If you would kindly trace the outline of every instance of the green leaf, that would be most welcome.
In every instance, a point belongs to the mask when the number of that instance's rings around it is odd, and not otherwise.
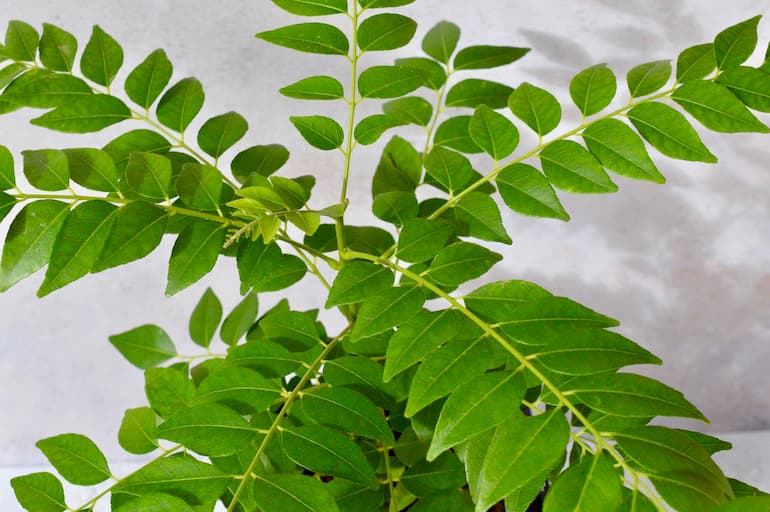
[[[386,115],[403,123],[409,123],[421,126],[428,126],[433,116],[433,108],[430,102],[421,97],[409,97],[401,98],[387,102],[383,106],[383,110]]]
[[[425,157],[424,164],[427,174],[443,189],[453,194],[455,194],[462,191],[474,181],[475,175],[469,160],[457,152],[438,146],[433,148],[429,154]]]
[[[242,284],[241,291],[251,288],[256,292],[276,291],[286,288],[302,279],[307,271],[307,267],[302,260],[295,256],[283,254],[278,246],[274,243],[265,245],[261,240],[243,242],[237,254],[239,276]]]
[[[732,67],[738,66],[748,59],[753,52],[757,44],[757,26],[761,16],[755,16],[745,21],[732,26],[720,32],[716,37],[714,41],[714,50],[716,65],[719,70],[723,70]]]
[[[173,367],[163,367],[161,368],[150,368],[145,373],[145,392],[148,402],[161,418],[168,418],[181,411],[188,409],[192,404],[196,395],[195,386],[189,378],[186,371]]]
[[[215,222],[195,219],[181,232],[173,247],[169,264],[166,292],[167,297],[173,295],[195,283],[212,270],[216,262],[223,244],[225,236],[224,225]]]
[[[410,509],[410,512],[429,512],[439,510],[445,512],[473,512],[474,508],[473,504],[469,496],[466,492],[461,491],[459,492],[452,492],[445,494],[441,494],[431,495],[421,499]]]
[[[460,324],[456,314],[450,309],[438,311],[422,311],[409,321],[401,325],[396,333],[392,335],[388,343],[383,378],[386,383],[395,376],[423,359],[444,343],[454,338],[457,334]]]
[[[332,387],[304,394],[296,407],[300,410],[302,415],[316,423],[334,428],[360,436],[381,441],[385,446],[392,447],[395,443],[393,435],[382,414],[368,398],[353,390],[344,388]]]
[[[486,80],[478,79],[466,79],[459,82],[452,87],[447,94],[445,102],[447,107],[464,107],[475,108],[481,105],[486,105],[493,109],[498,109],[505,108],[508,104],[508,99],[514,91],[514,89],[506,85]]]
[[[285,96],[296,99],[311,100],[330,100],[339,99],[344,97],[344,89],[341,83],[335,78],[328,76],[313,76],[301,80],[288,86],[282,88],[278,91]]]
[[[289,119],[295,127],[306,141],[312,146],[322,150],[334,150],[341,146],[344,140],[344,133],[342,127],[334,120],[328,117],[322,116],[293,116]]]
[[[331,25],[320,23],[304,23],[284,27],[277,29],[256,34],[256,37],[270,43],[303,52],[309,53],[333,55],[347,55],[349,48],[349,42],[346,35],[339,29]]]
[[[727,497],[721,492],[709,485],[709,481],[696,474],[685,472],[674,472],[663,475],[650,476],[650,480],[664,501],[676,510],[688,511],[713,510],[715,506],[727,502]]]
[[[116,167],[124,171],[131,153],[138,151],[165,154],[171,149],[171,143],[158,133],[150,130],[139,129],[130,131],[116,138],[103,147],[103,151],[107,153],[113,160]]]
[[[418,216],[419,210],[416,196],[413,192],[399,191],[391,191],[375,196],[372,205],[372,211],[376,217],[386,222],[391,223],[397,226],[402,226],[405,222]]]
[[[128,452],[134,454],[145,454],[153,451],[158,447],[156,429],[156,414],[150,407],[141,407],[126,410],[118,433],[118,440],[121,447]]]
[[[394,98],[403,96],[412,92],[422,86],[426,80],[426,73],[413,68],[400,66],[373,66],[363,71],[359,77],[358,84],[358,90],[362,97],[375,98]]]
[[[492,372],[481,376],[474,380],[463,385],[452,393],[443,406],[427,456],[427,460],[432,460],[448,449],[506,421],[515,414],[520,414],[517,405],[523,398],[526,390],[524,379],[520,373]]]
[[[583,131],[582,135],[588,148],[606,168],[616,173],[630,178],[651,181],[655,183],[665,183],[665,178],[658,170],[650,158],[642,141],[636,133],[624,123],[616,119],[607,118],[596,121]]]
[[[100,85],[109,87],[121,67],[123,63],[123,51],[120,45],[110,35],[105,32],[97,25],[94,25],[90,39],[84,49],[80,62],[81,71],[85,77]]]
[[[91,190],[107,192],[115,192],[119,191],[118,180],[118,172],[111,156],[105,151],[89,148],[73,148],[64,150],[69,164],[69,171],[71,179],[80,185]]]
[[[42,439],[36,443],[36,447],[41,450],[46,457],[64,479],[76,485],[94,485],[109,479],[111,475],[106,458],[98,447],[88,438],[79,434],[62,434],[57,436]]]
[[[72,34],[52,24],[44,23],[42,35],[40,39],[40,46],[39,50],[41,63],[47,68],[57,71],[68,72],[72,71],[74,60],[77,50],[77,40]]]
[[[282,447],[289,458],[299,465],[317,473],[339,477],[366,484],[374,484],[376,477],[373,470],[357,445],[341,432],[325,427],[313,425],[306,425],[300,427],[286,428],[281,431],[281,437]]]
[[[310,364],[320,352],[320,347],[304,352],[292,352],[276,342],[265,340],[258,341],[232,347],[229,351],[227,360],[244,367],[251,368],[267,377],[283,377],[298,370],[298,367]]]
[[[168,512],[172,511],[177,512],[195,512],[195,510],[183,500],[170,494],[160,493],[152,493],[129,501],[125,504],[116,509],[116,512]]]
[[[222,318],[222,304],[211,288],[207,288],[192,313],[189,324],[189,331],[191,339],[200,346],[204,347],[208,347],[219,324]]]
[[[415,69],[424,73],[426,78],[424,86],[437,91],[444,85],[447,79],[447,74],[442,65],[435,61],[427,58],[419,57],[414,57],[410,58],[395,59],[395,65]]]
[[[171,190],[172,168],[171,161],[164,156],[152,153],[133,152],[129,157],[125,171],[127,184],[140,196],[153,202],[168,201],[172,194]]]
[[[631,69],[627,74],[627,85],[632,98],[641,97],[650,94],[659,90],[667,83],[672,73],[672,68],[669,60],[660,60],[639,65]]]
[[[485,105],[480,105],[475,111],[469,124],[469,133],[474,142],[495,160],[500,160],[510,155],[518,145],[519,135],[517,128],[505,117]]]
[[[446,21],[441,21],[429,30],[422,39],[422,48],[424,52],[432,58],[444,64],[448,64],[450,59],[456,48],[460,37],[460,29],[456,24]]]
[[[359,4],[362,8],[366,9],[373,8],[380,8],[397,7],[407,5],[412,3],[416,0],[359,0]]]
[[[475,313],[487,318],[495,318],[504,319],[514,313],[524,302],[552,296],[549,292],[536,284],[519,280],[511,280],[490,283],[475,290],[465,296],[464,301],[467,307]]]
[[[560,203],[548,180],[535,168],[526,164],[517,163],[508,166],[499,173],[495,179],[501,196],[508,207],[517,212],[527,215],[552,218],[563,220],[569,220],[569,216]]]
[[[110,343],[132,364],[142,369],[152,368],[176,356],[177,353],[173,343],[164,330],[157,326],[147,324],[109,337]]]
[[[235,345],[243,337],[254,322],[258,312],[258,300],[257,295],[253,293],[249,293],[232,311],[225,319],[220,330],[220,335],[223,341],[229,345]]]
[[[53,247],[45,277],[38,291],[38,296],[42,297],[88,274],[96,262],[109,234],[116,217],[117,207],[106,202],[93,200],[80,203],[72,210],[58,234]]]
[[[584,511],[603,510],[611,511],[617,510],[621,503],[622,497],[622,486],[620,473],[613,467],[613,462],[608,455],[601,453],[586,457],[578,464],[569,468],[558,476],[553,485],[547,494],[544,505],[544,512]]]
[[[462,465],[453,453],[447,453],[440,456],[431,462],[422,460],[408,469],[402,476],[400,481],[410,492],[420,497],[424,497],[438,494],[444,492],[457,490],[465,484],[465,473]]]
[[[557,140],[547,145],[539,154],[543,170],[547,178],[554,186],[572,193],[605,193],[614,192],[619,189],[603,169],[599,161],[581,145],[573,141],[567,140]]]
[[[490,340],[482,336],[472,340],[467,340],[468,333],[462,333],[466,339],[452,339],[430,354],[419,366],[412,380],[405,412],[405,417],[411,417],[435,401],[451,393],[464,384],[478,378],[486,370],[493,364],[493,354]]]
[[[724,71],[717,77],[716,82],[726,87],[746,105],[752,109],[770,113],[770,74],[759,69],[746,67],[735,67]]]
[[[433,142],[435,146],[444,146],[468,154],[483,153],[482,149],[478,147],[471,137],[469,131],[469,127],[471,116],[456,116],[445,120],[440,124],[435,133]]]
[[[98,94],[81,96],[77,101],[66,103],[47,113],[30,121],[31,124],[66,133],[89,133],[99,131],[109,126],[131,118],[131,113],[129,109],[121,100],[116,97]]]
[[[394,281],[393,273],[386,267],[365,261],[354,260],[344,267],[337,275],[330,290],[326,304],[327,308],[343,304],[349,304],[362,301],[373,295],[390,289]]]
[[[427,272],[430,279],[442,285],[451,287],[460,285],[464,282],[484,275],[498,262],[502,259],[501,255],[476,244],[465,242],[456,242],[440,250],[433,259]]]
[[[231,455],[237,452],[251,441],[256,435],[255,429],[237,413],[226,407],[215,403],[195,405],[174,415],[157,427],[157,434],[159,438],[179,443],[196,452],[210,457]]]
[[[163,49],[158,49],[153,52],[127,76],[125,83],[125,91],[129,98],[135,103],[147,111],[169,83],[173,72],[173,67]]]
[[[6,217],[17,203],[18,202],[16,198],[3,192],[0,192],[0,223]]]
[[[451,226],[444,223],[420,218],[408,220],[403,226],[399,237],[397,254],[400,259],[413,263],[419,263],[431,259],[445,245],[452,233]]]
[[[715,509],[714,512],[762,512],[770,506],[770,497],[766,496],[751,496],[749,497],[743,497],[724,504]]]
[[[639,104],[627,113],[629,119],[639,132],[648,142],[665,155],[673,158],[711,163],[716,163],[717,159],[702,142],[697,132],[680,112],[662,103],[656,102]]]
[[[363,145],[373,144],[383,135],[385,131],[394,127],[403,125],[408,123],[401,120],[385,115],[380,115],[374,114],[363,119],[355,125],[354,136],[355,140]]]
[[[313,348],[320,344],[322,335],[320,331],[314,315],[309,312],[283,311],[273,309],[261,318],[259,322],[259,329],[265,337],[282,343],[293,350],[305,350]]]
[[[13,63],[1,68],[0,69],[0,89],[4,89],[8,84],[12,83],[15,79],[23,74],[23,73],[28,72],[28,67],[21,63]],[[5,102],[3,113],[13,111],[13,107],[9,106]],[[0,52],[3,50],[0,46]]]
[[[372,181],[372,195],[376,196],[382,193],[396,190],[407,191],[414,191],[421,180],[422,174],[422,158],[415,148],[404,139],[395,135],[388,143],[384,149]]]
[[[317,212],[305,211],[295,211],[287,214],[287,219],[295,226],[307,235],[311,235],[315,233],[319,227],[321,220],[320,216]],[[285,255],[284,259],[288,260],[291,259],[291,255]],[[296,269],[299,271],[300,267],[296,265]],[[304,267],[302,270],[302,275],[304,275]]]
[[[604,64],[600,64],[588,68],[577,74],[570,82],[570,96],[575,104],[584,116],[588,116],[599,112],[609,105],[615,95],[617,87],[615,74]]]
[[[18,213],[8,230],[0,264],[0,291],[4,291],[47,264],[57,235],[63,224],[69,212],[69,205],[60,201],[48,200],[41,200],[29,203]]]
[[[255,474],[255,481],[252,493],[255,501],[261,510],[274,510],[284,512],[340,512],[334,500],[323,483],[311,477],[291,474]]]
[[[706,43],[693,46],[686,49],[681,52],[678,57],[676,67],[676,82],[682,83],[703,78],[712,72],[716,66],[714,47],[713,43]]]
[[[201,109],[204,101],[205,95],[201,83],[195,78],[189,77],[181,80],[173,86],[161,97],[156,109],[157,118],[163,125],[177,132],[183,133]]]
[[[0,190],[7,190],[15,187],[14,160],[12,155],[7,147],[0,145]]]
[[[39,36],[35,28],[25,22],[17,20],[10,20],[8,24],[5,36],[5,44],[3,52],[6,56],[12,59],[22,61],[34,62],[37,52],[39,41]]]
[[[729,478],[728,480],[734,493],[737,498],[752,496],[761,496],[765,497],[770,495],[750,485],[733,478]]]
[[[709,455],[723,451],[729,450],[733,447],[732,443],[725,441],[713,436],[693,431],[677,429],[677,432],[683,434],[698,444],[706,450]]]
[[[479,192],[471,192],[456,203],[454,210],[457,219],[467,225],[467,235],[483,240],[494,241],[508,244],[512,243],[502,223],[501,215],[498,207],[494,200],[486,194]]]
[[[363,303],[358,313],[356,323],[350,335],[350,340],[354,341],[377,334],[407,321],[419,312],[425,300],[424,292],[419,287],[395,287],[369,296]]]
[[[207,403],[221,403],[236,410],[240,413],[247,414],[264,411],[280,398],[281,389],[276,381],[265,378],[258,373],[249,369],[232,366],[226,366],[219,369],[207,377],[200,384],[197,391],[196,404]]]
[[[343,387],[352,389],[362,394],[381,407],[387,408],[396,407],[396,402],[393,391],[393,385],[385,384],[382,379],[383,371],[382,365],[366,357],[344,356],[325,362],[323,373],[324,380],[334,387]]]
[[[561,410],[554,410],[548,413],[515,421],[506,422],[498,426],[492,438],[475,486],[477,490],[476,503],[477,512],[484,511],[501,499],[527,484],[533,476],[546,473],[554,467],[562,457],[569,437],[569,426]]]
[[[140,202],[132,202],[120,207],[117,212],[115,221],[97,261],[90,271],[98,272],[139,259],[149,254],[159,245],[165,230],[167,215],[165,211],[148,203]]]
[[[289,151],[282,145],[274,144],[272,145],[260,145],[251,147],[241,152],[232,159],[231,167],[233,174],[240,183],[244,183],[249,176],[253,173],[263,176],[269,176],[282,167],[289,160]]]
[[[552,94],[545,90],[528,83],[524,82],[509,96],[508,106],[515,116],[521,120],[540,136],[546,135],[558,126],[561,119],[562,110],[558,101]]]
[[[10,483],[16,497],[20,505],[30,512],[63,512],[68,508],[65,503],[64,491],[61,483],[53,474],[45,472],[39,472],[13,478]]]
[[[239,114],[233,111],[208,119],[202,126],[198,134],[197,141],[200,148],[209,155],[215,158],[219,157],[242,138],[246,133],[248,129],[248,124],[245,118]]]
[[[623,512],[655,512],[657,507],[643,494],[639,491],[633,491],[627,488],[623,488],[623,499],[620,510]]]
[[[52,108],[62,106],[75,101],[92,96],[92,90],[85,81],[71,75],[56,73],[42,69],[33,69],[16,78],[6,89],[2,96],[3,100],[20,105],[38,108]]]
[[[486,69],[503,66],[509,64],[518,60],[528,53],[530,49],[517,47],[480,45],[466,48],[458,52],[454,60],[454,70]]]
[[[276,5],[290,13],[303,16],[319,16],[343,13],[347,13],[348,9],[347,0],[272,0]]]
[[[218,170],[210,166],[193,163],[185,163],[175,182],[176,191],[186,206],[205,211],[217,211],[222,193],[223,179]]]
[[[756,118],[729,89],[722,85],[702,80],[688,82],[681,86],[673,93],[672,98],[697,120],[706,127],[715,131],[728,133],[745,132],[751,132],[768,133],[770,129]]]
[[[358,27],[358,46],[362,52],[373,51],[393,50],[404,46],[410,42],[416,31],[417,23],[411,18],[399,14],[387,13],[375,15],[365,19]]]
[[[53,191],[65,190],[69,185],[70,174],[68,161],[64,152],[60,150],[46,149],[41,150],[27,150],[23,152],[23,168],[24,174],[31,185],[40,190]]]
[[[327,489],[334,497],[339,508],[340,512],[377,512],[384,503],[384,486],[375,490],[363,485],[341,479],[335,479],[327,484]]]

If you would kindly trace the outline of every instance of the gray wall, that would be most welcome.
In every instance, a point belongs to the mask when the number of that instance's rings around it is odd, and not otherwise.
[[[562,196],[572,220],[569,224],[503,213],[515,244],[500,248],[507,261],[493,272],[494,279],[526,278],[622,320],[622,332],[659,354],[667,363],[648,372],[680,389],[712,419],[714,430],[770,429],[767,362],[770,357],[770,229],[770,176],[767,135],[705,135],[704,140],[723,163],[716,165],[686,164],[652,156],[669,180],[665,187],[616,178],[621,190],[612,196]],[[88,434],[112,457],[119,456],[115,436],[124,408],[141,405],[143,378],[106,341],[107,336],[144,323],[158,323],[167,329],[188,354],[195,350],[185,339],[188,314],[206,286],[213,286],[228,308],[238,299],[235,269],[231,261],[222,261],[206,280],[170,299],[162,295],[171,239],[161,249],[140,262],[89,277],[40,301],[34,296],[43,274],[36,274],[0,297],[0,345],[4,352],[0,362],[0,465],[43,462],[33,443],[42,437],[70,431]],[[291,114],[342,113],[329,105],[303,104],[280,97],[275,89],[307,75],[325,73],[347,76],[344,60],[302,55],[274,48],[253,39],[254,33],[294,21],[265,0],[215,2],[198,0],[116,2],[100,0],[3,0],[0,28],[11,18],[60,24],[85,41],[94,22],[115,36],[126,48],[126,71],[156,47],[165,47],[175,65],[175,77],[194,75],[201,79],[208,94],[204,114],[214,115],[233,108],[245,115],[253,126],[247,144],[283,141],[293,150],[287,174],[317,173],[320,179],[314,205],[332,201],[340,179],[340,154],[313,151],[297,137],[286,117]],[[554,91],[568,105],[567,84],[574,73],[594,63],[607,62],[622,77],[633,64],[676,56],[683,47],[710,40],[723,27],[770,10],[763,1],[663,0],[624,2],[611,0],[531,2],[520,0],[419,0],[404,11],[422,21],[418,36],[441,18],[459,22],[465,31],[462,44],[511,44],[535,48],[520,63],[485,75],[514,85],[526,80]],[[18,155],[22,149],[100,144],[124,128],[89,137],[61,136],[26,125],[30,112],[0,117],[0,141]],[[369,178],[378,157],[375,151],[364,147],[354,161],[351,218],[361,223],[370,218],[366,205]],[[316,285],[308,278],[290,292],[292,305],[303,310],[324,304]],[[391,55],[367,55],[365,65],[388,62]],[[574,126],[577,117],[574,108],[567,106],[564,126]],[[761,47],[770,37],[770,25],[760,25]],[[276,293],[260,297],[265,306],[277,301]],[[420,48],[415,43],[401,54],[416,54]],[[529,147],[534,139],[524,136],[521,148]],[[2,237],[11,219],[0,223]],[[420,132],[406,132],[416,142]]]

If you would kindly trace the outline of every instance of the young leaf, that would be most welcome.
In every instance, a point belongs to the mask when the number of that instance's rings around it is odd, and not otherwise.
[[[508,105],[513,114],[521,120],[540,136],[546,135],[558,126],[562,112],[560,104],[552,94],[545,90],[524,82],[509,96]]]
[[[183,133],[203,106],[205,95],[201,83],[195,78],[189,77],[181,80],[164,93],[156,108],[156,114],[159,121],[165,126],[179,133]]]
[[[495,179],[504,202],[514,211],[527,215],[559,219],[564,221],[569,220],[569,216],[561,204],[547,179],[535,168],[526,164],[516,163],[504,168]]]
[[[607,119],[596,121],[583,131],[582,135],[588,148],[606,168],[618,174],[635,179],[647,180],[656,183],[665,183],[665,178],[658,170],[650,158],[642,140],[626,124],[616,119]]]
[[[2,52],[9,58],[21,61],[34,62],[37,52],[39,41],[39,36],[35,28],[25,22],[17,20],[12,20],[8,22],[5,38],[5,44]]]
[[[219,206],[219,200],[222,193],[223,183],[221,173],[211,166],[194,163],[185,163],[176,180],[175,185],[176,191],[186,206],[205,211],[217,211]]]
[[[425,72],[413,68],[398,66],[373,66],[363,71],[359,77],[358,90],[362,97],[386,99],[400,97],[410,93],[422,86],[426,80]]]
[[[456,70],[486,69],[503,66],[509,64],[518,60],[529,52],[530,48],[524,48],[505,46],[493,46],[485,45],[483,46],[471,46],[460,51],[456,56],[453,63]]]
[[[75,57],[77,50],[77,40],[72,34],[52,24],[44,23],[42,35],[40,39],[40,46],[39,50],[41,63],[47,68],[57,71],[67,72],[71,72],[73,67]]]
[[[303,117],[293,116],[289,119],[295,127],[309,144],[321,150],[334,150],[341,146],[344,141],[344,133],[342,127],[334,120],[328,117],[322,116],[307,116]]]
[[[467,235],[483,240],[494,241],[508,244],[512,243],[502,223],[501,215],[497,204],[489,195],[479,192],[471,192],[455,204],[454,212],[458,220],[467,226]]]
[[[419,312],[425,300],[425,293],[419,287],[395,287],[370,296],[363,303],[357,317],[357,321],[350,335],[351,342],[377,334],[407,321]]]
[[[70,178],[79,185],[91,190],[107,192],[115,192],[119,191],[118,180],[118,172],[111,156],[106,152],[102,150],[87,148],[64,149],[69,165]]]
[[[599,161],[581,145],[573,141],[567,140],[557,140],[547,145],[539,154],[543,170],[547,178],[554,186],[572,193],[603,193],[614,192],[619,189],[603,169]]]
[[[413,494],[420,497],[433,496],[450,491],[455,491],[465,484],[465,475],[462,465],[454,454],[448,452],[430,462],[424,460],[419,462],[408,469],[401,478],[401,483]]]
[[[668,81],[672,72],[671,62],[667,60],[660,60],[639,65],[631,69],[627,74],[627,83],[630,94],[632,98],[641,97],[657,91],[663,87]]]
[[[218,158],[244,136],[248,129],[248,124],[245,118],[236,112],[230,112],[211,118],[204,123],[199,131],[197,139],[198,145],[202,150],[214,158]]]
[[[239,303],[225,319],[220,330],[220,337],[227,345],[235,345],[243,337],[254,322],[258,312],[258,299],[256,294],[250,293]]]
[[[274,144],[268,145],[254,146],[243,151],[236,155],[231,163],[231,167],[233,174],[240,183],[244,183],[249,176],[253,173],[263,176],[270,176],[284,165],[289,160],[289,151],[282,145]]]
[[[71,211],[58,234],[51,253],[50,260],[45,277],[38,291],[38,296],[42,297],[88,274],[95,263],[106,241],[116,217],[117,207],[106,202],[93,200],[80,203]]]
[[[144,325],[119,334],[110,336],[109,340],[130,363],[142,369],[152,368],[176,356],[176,350],[172,341],[162,328],[154,325]]]
[[[264,411],[280,398],[281,389],[276,381],[269,379],[250,369],[233,366],[224,366],[207,377],[200,384],[197,391],[196,404],[209,403],[221,403],[242,413],[247,414]]]
[[[258,33],[256,37],[273,44],[308,53],[335,55],[347,55],[349,48],[349,42],[347,36],[339,29],[331,25],[320,23],[304,23],[284,27],[269,31]]]
[[[433,143],[436,146],[444,146],[466,154],[483,153],[482,149],[478,147],[469,134],[469,127],[471,116],[455,116],[447,119],[440,124],[435,133]]]
[[[403,123],[410,123],[422,126],[428,126],[432,118],[433,112],[433,107],[428,101],[421,97],[413,96],[415,97],[407,97],[394,100],[387,102],[383,105],[383,110],[386,115]]]
[[[340,512],[334,499],[329,493],[325,484],[311,477],[294,474],[255,474],[255,480],[252,495],[260,510],[278,510],[288,512]]]
[[[118,433],[118,440],[121,447],[128,452],[134,454],[145,454],[153,451],[158,447],[156,429],[156,414],[150,407],[140,407],[126,410]]]
[[[60,201],[50,200],[41,200],[27,204],[17,215],[8,230],[0,264],[0,291],[5,291],[22,279],[35,272],[48,262],[56,237],[64,222],[69,212],[69,205]]]
[[[255,241],[244,241],[239,249],[237,257],[239,274],[241,281],[241,289],[243,293],[251,288],[256,292],[276,291],[286,288],[302,279],[308,269],[303,261],[296,256],[283,254],[280,249],[275,243],[266,244],[260,240]]]
[[[456,24],[446,21],[441,21],[429,30],[425,35],[422,41],[422,48],[425,53],[437,61],[447,65],[456,48],[460,37],[460,29]]]
[[[456,242],[440,250],[433,259],[426,273],[433,281],[445,286],[458,286],[464,282],[484,275],[498,262],[502,259],[502,256],[476,244],[465,242]]]
[[[182,444],[186,447],[200,454],[211,457],[232,455],[248,444],[255,437],[256,433],[246,420],[231,409],[215,403],[195,405],[172,416],[157,427],[157,434],[159,438]]]
[[[68,187],[70,175],[68,161],[64,152],[60,150],[46,149],[42,150],[28,150],[23,152],[23,171],[25,176],[31,185],[40,190],[53,191],[65,190]]]
[[[757,42],[757,26],[761,16],[756,16],[745,21],[732,26],[720,32],[716,37],[714,41],[714,49],[716,65],[719,70],[723,70],[732,67],[738,66],[748,59],[755,49]]]
[[[703,80],[689,82],[681,86],[673,93],[672,98],[703,125],[712,130],[725,133],[750,132],[767,133],[770,129],[753,115],[729,89],[722,85]]]
[[[131,118],[131,113],[129,109],[121,100],[116,97],[98,94],[82,96],[70,103],[66,103],[47,113],[30,121],[31,124],[66,133],[89,133],[99,131],[109,126]]]
[[[14,159],[7,147],[0,145],[0,190],[6,190],[14,188],[15,186]]]
[[[319,16],[343,13],[347,13],[348,9],[347,0],[273,0],[273,3],[290,13],[302,16]]]
[[[609,105],[615,95],[617,87],[615,75],[605,64],[600,64],[588,68],[582,71],[575,76],[570,83],[570,96],[575,104],[584,116],[588,116],[599,112]]]
[[[64,434],[40,440],[36,443],[36,447],[40,449],[49,461],[66,480],[77,485],[94,485],[109,479],[111,475],[106,458],[93,441],[82,435],[76,434]]]
[[[390,289],[394,281],[393,273],[387,267],[364,261],[353,260],[336,275],[326,303],[327,308],[343,304],[349,304],[363,301],[372,295]]]
[[[210,343],[222,317],[222,304],[211,288],[207,288],[192,313],[189,324],[189,331],[191,339],[197,344],[203,347],[208,347]]]
[[[10,483],[19,504],[27,510],[33,512],[63,512],[68,508],[65,502],[64,492],[62,484],[53,474],[45,472],[39,472],[13,478]]]
[[[413,57],[411,58],[403,58],[395,60],[395,65],[415,69],[424,73],[426,78],[423,85],[438,92],[445,83],[447,79],[447,73],[441,64],[431,59],[419,57]]]
[[[127,76],[125,83],[125,91],[129,98],[135,103],[147,111],[169,83],[173,72],[173,67],[164,50],[159,49],[154,51]]]
[[[716,163],[717,159],[702,142],[697,132],[680,112],[662,103],[656,102],[648,102],[636,106],[627,113],[629,119],[643,137],[652,145],[662,153],[672,158],[710,163]]]
[[[508,99],[514,91],[514,89],[506,85],[486,80],[478,79],[466,79],[459,82],[452,87],[447,94],[445,103],[447,107],[464,107],[475,108],[481,105],[486,105],[494,110],[505,108],[508,104]]]
[[[404,121],[385,115],[372,115],[363,119],[355,126],[354,133],[354,137],[359,144],[367,145],[372,144],[378,140],[388,129],[406,124]]]
[[[399,14],[388,13],[375,15],[365,19],[358,27],[358,45],[362,52],[373,51],[393,50],[404,46],[410,42],[416,31],[417,24],[413,19]]]
[[[470,161],[459,153],[437,146],[425,157],[424,165],[427,173],[442,188],[454,194],[463,190],[474,181],[474,173]]]
[[[497,113],[486,105],[481,105],[475,110],[468,127],[470,135],[474,142],[495,160],[500,160],[510,155],[515,149],[519,141],[519,134],[517,128],[504,116]]]
[[[100,85],[109,87],[121,67],[123,63],[123,51],[120,45],[108,34],[97,25],[95,25],[92,30],[92,34],[84,49],[80,62],[81,71],[85,77]]]
[[[764,112],[770,112],[770,74],[759,69],[740,66],[723,71],[717,78],[716,82],[726,87],[741,100],[744,104],[753,109]]]
[[[164,233],[168,216],[163,210],[144,202],[132,202],[120,207],[116,215],[115,221],[97,261],[92,267],[91,272],[98,272],[139,259],[147,255],[159,245]]]
[[[171,190],[172,168],[171,161],[164,156],[151,153],[133,152],[130,156],[125,171],[127,184],[140,196],[154,202],[158,202],[169,199],[172,195]]]
[[[706,76],[714,70],[716,65],[713,43],[706,43],[693,46],[682,51],[678,57],[676,67],[676,81],[679,83],[684,83],[688,81],[700,79]]]
[[[615,510],[620,506],[622,498],[622,490],[621,475],[613,466],[613,462],[607,454],[600,453],[586,457],[579,463],[569,468],[558,476],[551,489],[547,493],[544,505],[544,512],[560,512],[568,510]]]
[[[301,80],[288,86],[282,88],[278,91],[285,96],[296,99],[311,100],[330,100],[339,99],[344,97],[344,90],[342,84],[335,78],[328,76],[313,76]]]
[[[216,262],[225,239],[225,230],[223,225],[212,221],[195,219],[186,226],[177,239],[174,245],[169,262],[167,285],[165,292],[167,296],[173,295],[195,283],[212,270]]]

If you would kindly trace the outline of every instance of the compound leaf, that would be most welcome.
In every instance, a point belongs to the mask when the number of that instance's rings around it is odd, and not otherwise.
[[[433,142],[435,146],[443,146],[468,154],[483,153],[482,149],[478,147],[471,137],[469,131],[469,127],[471,116],[455,116],[447,119],[439,125],[435,133]]]
[[[469,160],[461,154],[443,147],[438,146],[433,148],[425,158],[424,165],[428,176],[443,189],[453,194],[460,192],[473,182],[475,178],[475,174]]]

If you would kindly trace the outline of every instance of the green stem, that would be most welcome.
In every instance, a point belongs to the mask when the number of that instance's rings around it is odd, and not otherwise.
[[[327,290],[327,291],[331,289],[331,285],[329,283],[320,271],[315,263],[306,255],[304,250],[300,247],[293,245],[293,247],[298,256],[303,260],[309,271],[313,274],[320,280],[322,284]],[[289,236],[284,232],[284,238],[289,239]]]
[[[339,335],[329,342],[319,356],[313,361],[300,380],[286,399],[276,417],[259,446],[255,455],[244,474],[242,479],[227,509],[227,512],[233,512],[240,499],[251,476],[255,472],[256,468],[272,437],[277,432],[282,421],[288,414],[292,406],[309,380],[317,375],[318,370],[325,359],[332,351],[341,340],[352,328],[352,324],[349,324]]]
[[[397,512],[396,504],[394,498],[394,490],[393,479],[391,473],[390,456],[388,447],[382,446],[383,452],[385,469],[389,493],[389,512]]]

